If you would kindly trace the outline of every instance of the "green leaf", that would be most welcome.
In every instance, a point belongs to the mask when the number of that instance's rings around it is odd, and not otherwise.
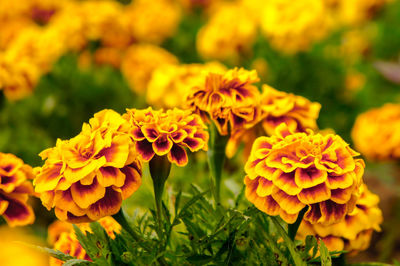
[[[326,246],[322,240],[320,242],[320,251],[321,265],[324,266],[332,266],[332,259]]]
[[[197,254],[190,256],[186,258],[187,261],[194,264],[204,264],[210,262],[213,258],[212,256],[206,255]]]
[[[94,265],[94,263],[86,260],[78,259],[72,259],[67,261],[62,265],[65,266],[79,266]]]
[[[76,258],[68,254],[66,254],[58,250],[56,250],[45,247],[33,245],[26,243],[17,241],[17,243],[30,247],[39,251],[42,252],[46,253],[55,258],[60,260],[65,261],[73,259],[75,259]]]
[[[296,266],[306,266],[306,263],[301,259],[300,254],[296,251],[294,243],[289,237],[283,228],[280,224],[276,217],[272,216],[268,217],[271,219],[275,226],[279,234],[283,239]]]

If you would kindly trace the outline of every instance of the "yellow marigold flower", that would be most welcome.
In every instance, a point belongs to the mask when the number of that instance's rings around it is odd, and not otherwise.
[[[169,161],[179,166],[185,166],[188,161],[187,153],[184,148],[188,148],[192,153],[201,150],[199,149],[207,150],[207,143],[209,136],[206,127],[199,116],[187,110],[182,110],[175,108],[166,112],[154,110],[150,107],[144,110],[128,109],[124,116],[131,126],[130,134],[136,145],[136,149],[142,160],[146,162],[150,161],[155,155],[159,156],[163,156],[167,155]]]
[[[32,245],[43,246],[45,243],[34,234],[34,232],[28,231],[27,228],[11,228],[6,225],[0,227],[0,247],[1,245],[0,254],[0,265],[5,266],[44,266],[48,265],[49,257],[46,253],[35,249],[26,245],[25,243]]]
[[[175,56],[162,48],[154,45],[148,44],[137,44],[131,46],[126,52],[126,53],[121,64],[121,69],[132,90],[139,94],[144,94],[147,88],[148,84],[151,79],[154,70],[164,64],[177,64],[178,60]]]
[[[295,53],[299,51],[304,51],[309,49],[312,44],[324,38],[328,33],[330,29],[330,20],[328,11],[323,2],[324,1],[304,0],[299,0],[295,1],[287,0],[273,0],[265,2],[261,19],[261,28],[263,33],[268,39],[272,46],[276,49],[286,53]]]
[[[33,169],[28,165],[24,164],[24,162],[13,154],[0,153],[0,213],[11,227],[32,224],[35,218],[33,210],[27,203],[29,196],[33,194],[33,188],[30,179],[33,179]]]
[[[240,130],[231,135],[226,148],[227,157],[233,157],[238,147],[241,142],[245,143],[244,157],[247,158],[250,153],[251,145],[258,136],[266,134],[269,135],[274,135],[276,127],[282,123],[286,124],[292,132],[304,132],[308,129],[316,130],[317,126],[316,121],[318,117],[321,106],[319,103],[311,102],[307,99],[303,97],[277,90],[265,84],[262,87],[263,91],[261,96],[261,100],[258,108],[260,109],[258,119],[254,121],[255,126],[248,129]]]
[[[126,9],[124,15],[130,18],[130,28],[134,39],[140,42],[148,42],[158,44],[165,40],[167,38],[173,36],[179,24],[181,16],[181,11],[179,6],[175,1],[167,0],[155,0],[151,1],[143,0],[134,0]]]
[[[262,124],[267,134],[270,135],[274,134],[276,127],[283,122],[287,124],[290,130],[294,132],[303,132],[307,129],[315,130],[317,127],[316,121],[318,118],[321,105],[316,102],[311,102],[307,99],[303,97],[277,90],[267,85],[263,85],[263,92],[260,107],[261,105],[263,121]]]
[[[337,135],[325,135],[315,134],[310,130],[306,133],[292,133],[286,124],[280,124],[276,130],[276,135],[269,137],[258,137],[253,145],[250,156],[245,166],[246,176],[244,181],[246,185],[246,198],[260,210],[270,215],[279,215],[288,223],[294,223],[302,209],[307,208],[303,219],[311,223],[332,224],[343,220],[345,216],[353,210],[358,197],[364,168],[364,160],[353,158],[359,154],[353,150]]]
[[[137,159],[133,143],[127,133],[129,125],[119,114],[111,110],[104,110],[95,114],[88,124],[84,124],[81,133],[72,139],[64,141],[58,140],[56,147],[45,150],[39,155],[45,160],[45,164],[41,167],[34,181],[35,191],[40,194],[43,205],[49,209],[54,208],[57,218],[64,221],[75,222],[95,221],[105,216],[112,215],[118,212],[124,199],[128,197],[137,190],[141,183],[141,163]]]
[[[260,95],[258,88],[252,84],[260,80],[254,70],[250,71],[235,68],[226,72],[225,74],[209,73],[206,77],[205,81],[201,84],[192,88],[186,100],[187,106],[196,113],[200,114],[204,121],[212,120],[218,129],[220,135],[227,135],[236,131],[253,125],[258,116],[257,108]]]
[[[62,252],[80,259],[91,261],[91,259],[81,245],[78,240],[71,225],[69,230],[64,231],[59,234],[56,238],[54,245],[54,249],[58,250]],[[107,216],[98,220],[100,224],[105,230],[109,236],[113,239],[115,238],[115,233],[120,233],[122,227],[112,218]],[[63,261],[50,257],[50,266],[63,265]],[[84,232],[91,232],[89,225],[85,223],[78,226]],[[60,221],[56,221],[57,227],[60,226]],[[52,232],[49,229],[49,236]],[[68,227],[67,223],[63,226]],[[52,228],[52,225],[49,227]]]
[[[150,105],[163,108],[184,107],[186,98],[191,88],[202,83],[209,72],[218,73],[223,73],[226,71],[226,67],[217,62],[210,62],[203,65],[201,64],[191,64],[183,65],[167,64],[160,67],[155,70],[149,83],[146,97],[147,101]]]
[[[374,108],[358,116],[353,127],[351,134],[355,147],[367,158],[371,160],[391,160],[400,158],[400,135],[396,133],[400,127],[400,104],[395,104],[389,103],[378,108]]]
[[[198,33],[196,44],[198,53],[203,57],[208,59],[229,60],[235,62],[239,59],[240,55],[249,51],[251,48],[257,34],[257,24],[253,15],[239,5],[234,3],[222,5],[211,17],[207,24],[202,27]]]
[[[298,231],[297,238],[304,241],[307,235],[314,235],[318,238],[322,239],[328,248],[329,251],[340,251],[345,250],[354,255],[359,251],[367,249],[369,245],[373,231],[380,231],[380,225],[383,221],[382,212],[378,207],[379,197],[369,191],[365,184],[361,186],[362,192],[360,197],[357,201],[356,206],[352,212],[346,215],[345,219],[338,223],[327,226],[320,224],[311,224],[307,221],[303,221],[300,226]]]

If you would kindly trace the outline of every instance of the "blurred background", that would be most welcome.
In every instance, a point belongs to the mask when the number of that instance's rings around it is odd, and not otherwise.
[[[42,150],[54,146],[57,138],[66,139],[75,136],[94,113],[108,107],[122,113],[128,108],[143,108],[150,105],[156,108],[170,108],[178,104],[184,85],[189,84],[192,73],[179,69],[188,64],[205,64],[210,68],[220,69],[238,67],[257,70],[261,84],[265,83],[279,90],[303,96],[322,105],[318,122],[319,128],[333,130],[354,147],[351,132],[357,116],[373,108],[381,107],[386,103],[400,103],[400,2],[393,0],[239,0],[233,1],[211,0],[125,0],[121,1],[35,0],[0,0],[0,152],[15,154],[33,167],[42,165],[39,154]],[[397,158],[367,159],[365,180],[371,191],[379,195],[384,216],[383,231],[374,234],[369,250],[359,254],[353,261],[375,261],[390,262],[400,258],[400,165]],[[199,153],[186,168],[173,168],[168,188],[170,195],[179,188],[185,190],[192,182],[204,188],[209,186],[206,155]],[[242,157],[238,154],[226,163],[223,197],[229,205],[242,188],[244,174]],[[37,219],[35,224],[23,229],[45,246],[48,226],[55,218],[53,214],[44,209],[38,200],[33,201]],[[146,170],[143,187],[125,203],[130,212],[143,212],[152,205],[152,192],[150,179]],[[400,119],[400,112],[392,120]],[[384,129],[391,123],[381,125]]]

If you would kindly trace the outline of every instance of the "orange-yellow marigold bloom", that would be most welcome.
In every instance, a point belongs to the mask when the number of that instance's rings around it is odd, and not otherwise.
[[[258,137],[253,145],[250,156],[245,166],[246,176],[244,181],[246,185],[246,198],[260,210],[270,215],[280,215],[282,219],[289,223],[294,223],[303,207],[307,209],[303,219],[312,223],[331,224],[336,223],[344,219],[345,215],[353,211],[356,201],[359,196],[364,166],[363,160],[354,158],[358,153],[353,150],[337,135],[330,134],[323,136],[319,134],[315,134],[310,130],[306,133],[292,133],[286,124],[280,124],[276,130],[276,135],[269,137]]]
[[[257,108],[260,95],[258,88],[252,84],[259,81],[256,71],[249,71],[235,68],[226,72],[225,74],[209,73],[205,79],[205,81],[191,89],[187,98],[187,104],[190,109],[201,116],[204,121],[212,120],[216,126],[221,135],[227,135],[241,129],[252,126],[257,119],[258,115],[258,110]]]
[[[391,160],[400,158],[400,135],[397,133],[400,128],[400,104],[394,104],[388,103],[381,107],[372,109],[359,115],[356,120],[351,133],[355,147],[367,158],[371,160]]]
[[[75,234],[73,227],[64,222],[57,221],[48,228],[53,228],[58,227],[65,228],[65,230],[53,236],[54,232],[49,230],[49,235],[50,239],[56,239],[54,243],[49,243],[54,245],[54,249],[58,250],[62,252],[80,259],[91,261],[91,259],[81,245],[78,240]],[[120,233],[122,227],[112,218],[107,216],[98,220],[100,224],[105,230],[109,236],[113,239],[115,238],[115,233]],[[64,262],[60,260],[50,257],[50,266],[63,265]],[[80,230],[81,230],[85,233],[91,231],[89,224],[84,223],[79,225]]]
[[[137,158],[133,143],[127,132],[130,126],[119,114],[111,110],[104,110],[95,114],[88,124],[84,124],[81,133],[72,139],[64,141],[58,140],[56,147],[44,151],[39,155],[46,160],[44,166],[40,168],[34,182],[36,192],[40,194],[43,205],[49,209],[54,208],[56,216],[61,220],[73,222],[95,221],[105,216],[112,215],[118,212],[124,199],[128,197],[137,190],[141,183],[141,164]]]
[[[287,124],[290,130],[294,132],[305,132],[306,129],[317,130],[317,122],[321,105],[316,102],[312,102],[303,97],[277,90],[267,85],[263,85],[263,92],[260,107],[262,111],[262,115],[263,119],[262,124],[264,129],[268,135],[274,134],[276,128],[279,124],[283,123]]]
[[[33,194],[33,188],[30,179],[33,179],[33,172],[32,168],[14,155],[10,154],[0,153],[0,213],[10,226],[20,226],[34,223],[35,218],[33,210],[27,203],[29,196]]]
[[[380,225],[383,221],[382,212],[378,207],[379,197],[369,191],[365,184],[361,186],[362,192],[360,197],[357,201],[356,206],[352,212],[346,215],[345,219],[338,223],[327,226],[320,224],[311,224],[307,221],[303,221],[300,226],[298,231],[297,238],[301,240],[305,239],[307,235],[314,235],[318,238],[322,239],[326,245],[329,251],[339,251],[346,250],[352,254],[356,254],[359,251],[367,249],[369,245],[373,231],[380,231]]]
[[[149,83],[147,93],[146,95],[147,101],[150,105],[162,108],[172,108],[176,107],[180,108],[184,107],[186,97],[192,87],[195,86],[203,81],[209,72],[218,73],[226,73],[226,67],[220,63],[214,61],[204,64],[189,64],[185,65],[167,64],[159,67],[155,70]]]
[[[236,152],[237,148],[242,141],[246,144],[244,156],[247,158],[250,152],[251,145],[257,137],[257,136],[264,135],[264,131],[268,135],[274,135],[276,127],[282,123],[286,124],[292,132],[304,132],[308,129],[317,130],[317,120],[321,106],[319,103],[310,101],[304,97],[281,91],[279,91],[265,84],[262,87],[263,91],[259,105],[259,114],[258,118],[255,122],[256,125],[251,128],[238,131],[231,135],[226,150],[228,157],[232,157]]]
[[[167,155],[169,161],[179,166],[185,166],[188,161],[187,153],[184,148],[188,148],[192,153],[201,150],[199,149],[207,150],[207,143],[209,136],[206,127],[199,116],[190,112],[189,110],[182,110],[175,108],[166,112],[154,110],[150,107],[144,110],[128,109],[124,117],[130,123],[131,127],[130,133],[132,138],[136,143],[135,147],[142,160],[147,162],[151,160],[155,155],[159,156],[163,156]]]

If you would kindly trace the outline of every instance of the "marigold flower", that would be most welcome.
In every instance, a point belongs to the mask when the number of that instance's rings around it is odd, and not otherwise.
[[[257,24],[254,16],[240,5],[235,3],[222,5],[211,17],[207,24],[202,27],[198,33],[196,43],[198,53],[203,57],[208,59],[229,60],[235,62],[237,61],[241,54],[248,52],[251,48],[254,41],[257,35]]]
[[[41,167],[34,181],[35,191],[40,194],[43,205],[50,209],[55,207],[55,213],[58,219],[74,223],[78,222],[95,221],[105,216],[112,215],[118,212],[124,199],[128,197],[137,190],[141,183],[141,164],[137,158],[133,143],[127,133],[129,126],[126,121],[117,113],[111,110],[104,110],[95,114],[88,124],[84,124],[81,133],[72,139],[64,141],[58,140],[56,147],[45,150],[39,155],[46,160],[45,164]]]
[[[263,119],[262,124],[264,129],[268,135],[273,135],[277,126],[282,123],[288,125],[289,129],[294,132],[304,132],[308,129],[317,130],[317,125],[316,121],[318,118],[321,105],[316,102],[311,102],[307,99],[303,97],[277,90],[267,85],[263,85],[263,92],[260,106],[262,110],[262,115]]]
[[[271,44],[274,48],[286,53],[294,53],[307,50],[313,43],[320,40],[326,36],[331,28],[330,23],[330,19],[328,10],[322,1],[306,0],[293,1],[289,0],[272,0],[265,3],[262,11],[261,22],[261,28],[263,33],[268,39]]]
[[[185,166],[188,161],[187,153],[184,148],[188,148],[192,153],[202,149],[207,151],[207,143],[209,136],[206,127],[199,116],[190,112],[189,110],[182,110],[175,108],[166,112],[154,110],[150,107],[144,110],[128,109],[124,117],[130,123],[131,127],[130,134],[135,143],[136,150],[143,161],[147,162],[151,160],[155,155],[159,156],[163,156],[167,155],[169,161],[179,166]]]
[[[378,207],[379,197],[369,191],[365,184],[361,186],[362,192],[360,197],[357,201],[356,206],[352,212],[346,215],[344,220],[338,223],[327,226],[320,224],[311,224],[307,221],[303,221],[300,226],[298,231],[297,238],[301,240],[305,239],[307,235],[314,235],[318,238],[322,239],[326,245],[329,251],[340,251],[345,250],[354,255],[359,251],[367,249],[369,245],[373,231],[380,231],[380,225],[383,221],[382,212]]]
[[[265,84],[262,87],[263,91],[258,109],[260,109],[258,119],[253,123],[257,125],[247,129],[240,130],[231,135],[226,150],[228,157],[232,157],[235,153],[240,143],[243,142],[246,144],[244,153],[246,160],[250,152],[251,145],[258,136],[266,134],[269,135],[274,135],[276,127],[282,123],[286,124],[292,132],[304,132],[308,129],[317,130],[317,125],[316,120],[317,120],[321,106],[318,102],[311,102],[307,99],[301,96],[296,95],[277,90]]]
[[[28,165],[24,164],[24,162],[13,154],[0,153],[0,213],[5,219],[9,226],[20,226],[34,223],[35,218],[33,210],[27,203],[29,196],[33,194],[33,188],[30,179],[33,179],[33,169]]]
[[[132,90],[139,94],[145,94],[148,84],[151,79],[154,70],[164,64],[177,64],[178,60],[175,56],[162,48],[154,45],[148,44],[137,44],[131,46],[127,51],[121,63],[121,70],[129,85]]]
[[[192,87],[202,83],[209,72],[218,73],[225,73],[226,67],[217,62],[210,62],[205,64],[190,64],[184,65],[166,64],[158,68],[154,71],[151,79],[149,82],[148,88],[146,96],[147,102],[153,106],[164,108],[171,108],[176,107],[180,108],[184,107],[187,95]]]
[[[280,124],[276,130],[276,135],[269,137],[258,137],[253,145],[250,156],[245,166],[246,176],[244,181],[246,185],[246,198],[260,210],[270,215],[279,215],[288,223],[294,223],[302,209],[307,208],[303,219],[312,223],[331,224],[336,223],[344,219],[345,215],[353,211],[356,201],[360,194],[364,164],[363,160],[354,158],[358,153],[353,150],[337,135],[330,134],[323,136],[319,134],[315,134],[310,130],[306,133],[292,133],[286,124]]]
[[[260,80],[254,70],[250,71],[235,68],[223,74],[209,73],[206,78],[203,84],[196,86],[191,89],[187,98],[187,104],[189,108],[200,115],[204,121],[212,120],[216,126],[221,135],[227,135],[241,129],[251,127],[257,119],[259,114],[257,108],[260,95],[258,88],[252,84]]]
[[[367,158],[371,160],[391,160],[400,158],[400,135],[397,133],[400,127],[400,104],[387,103],[381,107],[372,109],[358,116],[353,127],[351,134],[355,147]]]
[[[62,232],[57,236],[52,236],[51,239],[57,239],[54,244],[54,249],[55,249],[80,259],[91,261],[90,257],[87,254],[79,242],[71,225],[69,229]],[[108,216],[103,218],[98,221],[112,239],[115,239],[115,233],[120,233],[122,227],[112,218]],[[51,257],[50,260],[50,265],[53,266],[59,265],[63,265],[64,262],[55,258]],[[81,230],[85,233],[91,231],[89,224],[84,223],[79,225],[80,230]],[[60,221],[56,221],[56,225],[57,227],[61,226]],[[49,230],[49,235],[54,232]],[[66,228],[68,223],[64,223]],[[49,227],[53,229],[53,226]]]

